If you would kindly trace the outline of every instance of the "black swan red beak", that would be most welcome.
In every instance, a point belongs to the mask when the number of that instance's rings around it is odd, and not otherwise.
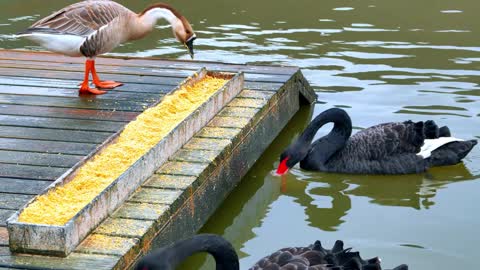
[[[288,156],[287,158],[283,159],[280,163],[277,169],[276,174],[279,175],[283,175],[287,173],[289,169],[288,165],[287,167],[287,161],[289,160]]]

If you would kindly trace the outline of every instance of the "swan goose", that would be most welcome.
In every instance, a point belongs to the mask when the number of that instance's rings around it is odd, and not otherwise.
[[[192,59],[194,55],[193,48],[193,42],[196,36],[188,20],[176,10],[167,4],[163,3],[154,4],[137,14],[120,4],[109,0],[86,0],[68,6],[38,21],[24,31],[17,34],[18,37],[24,37],[51,51],[69,56],[78,57],[83,56],[87,58],[85,65],[85,75],[79,91],[81,95],[85,93],[94,94],[104,94],[106,91],[89,88],[89,74],[92,74],[93,82],[97,88],[112,89],[123,84],[115,81],[100,81],[95,68],[95,56],[109,52],[124,42],[141,39],[152,31],[159,19],[166,19],[171,25],[175,38],[187,48]]]

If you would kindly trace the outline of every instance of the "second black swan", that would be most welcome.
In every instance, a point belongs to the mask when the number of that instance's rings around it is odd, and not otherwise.
[[[424,172],[431,167],[458,164],[472,149],[477,144],[477,140],[462,140],[451,137],[450,130],[446,126],[439,128],[434,121],[416,122],[409,121],[403,122],[395,122],[380,124],[360,131],[352,136],[352,123],[350,117],[344,110],[337,108],[332,108],[321,113],[313,120],[295,142],[290,145],[281,155],[277,174],[282,175],[299,162],[302,169],[316,171],[359,174],[408,174]],[[312,143],[315,135],[319,129],[327,123],[334,123],[333,128],[329,134]]]
[[[338,240],[331,250],[323,248],[319,240],[307,247],[293,247],[281,249],[274,253],[261,259],[252,267],[248,270],[381,270],[380,259],[374,258],[367,260],[363,260],[358,252],[352,252],[350,248],[345,249],[342,241]],[[216,270],[239,270],[240,268],[237,254],[231,244],[223,238],[217,235],[209,234],[201,234],[188,239],[179,241],[167,247],[161,248],[154,251],[142,258],[135,267],[135,270],[174,270],[179,265],[188,257],[198,252],[206,252],[210,254],[214,257],[216,264]],[[408,270],[408,265],[400,265],[392,270]]]

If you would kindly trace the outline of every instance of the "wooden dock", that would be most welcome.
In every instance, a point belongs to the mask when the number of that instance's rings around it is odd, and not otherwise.
[[[295,113],[302,102],[309,104],[315,100],[315,95],[297,67],[286,67],[236,65],[208,62],[174,61],[151,59],[98,58],[97,65],[102,78],[120,81],[126,84],[102,96],[78,96],[78,83],[83,77],[83,59],[44,53],[0,50],[0,270],[12,268],[31,269],[128,269],[148,250],[194,234],[201,227]],[[201,67],[216,71],[245,72],[245,89],[206,126],[161,168],[122,206],[99,226],[69,257],[61,258],[40,256],[12,255],[8,247],[8,237],[5,221],[11,215],[119,129]]]

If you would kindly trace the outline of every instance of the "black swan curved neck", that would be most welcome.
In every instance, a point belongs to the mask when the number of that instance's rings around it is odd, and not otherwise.
[[[160,249],[145,256],[136,267],[135,270],[173,270],[185,260],[192,255],[199,252],[206,252],[212,255],[216,262],[216,270],[240,270],[238,257],[232,245],[227,241],[221,237],[211,234],[204,234],[202,235],[198,235],[186,240],[180,241],[170,246]]]
[[[304,145],[308,145],[309,151],[303,159],[308,159],[303,162],[309,163],[309,159],[316,159],[310,161],[319,164],[324,164],[334,154],[343,147],[351,135],[352,131],[352,122],[348,114],[344,110],[336,108],[327,110],[320,114],[312,121],[299,138],[299,142]],[[312,141],[319,129],[328,123],[333,123],[334,125],[331,131],[325,136],[321,138],[312,145]],[[312,151],[317,151],[321,152],[321,155],[317,154],[310,156]]]
[[[302,134],[300,139],[306,143],[311,144],[312,141],[319,129],[328,123],[334,123],[334,126],[332,130],[327,136],[331,135],[335,136],[339,136],[349,138],[352,132],[352,122],[348,114],[344,110],[336,108],[332,108],[325,111],[320,114],[310,123]]]

